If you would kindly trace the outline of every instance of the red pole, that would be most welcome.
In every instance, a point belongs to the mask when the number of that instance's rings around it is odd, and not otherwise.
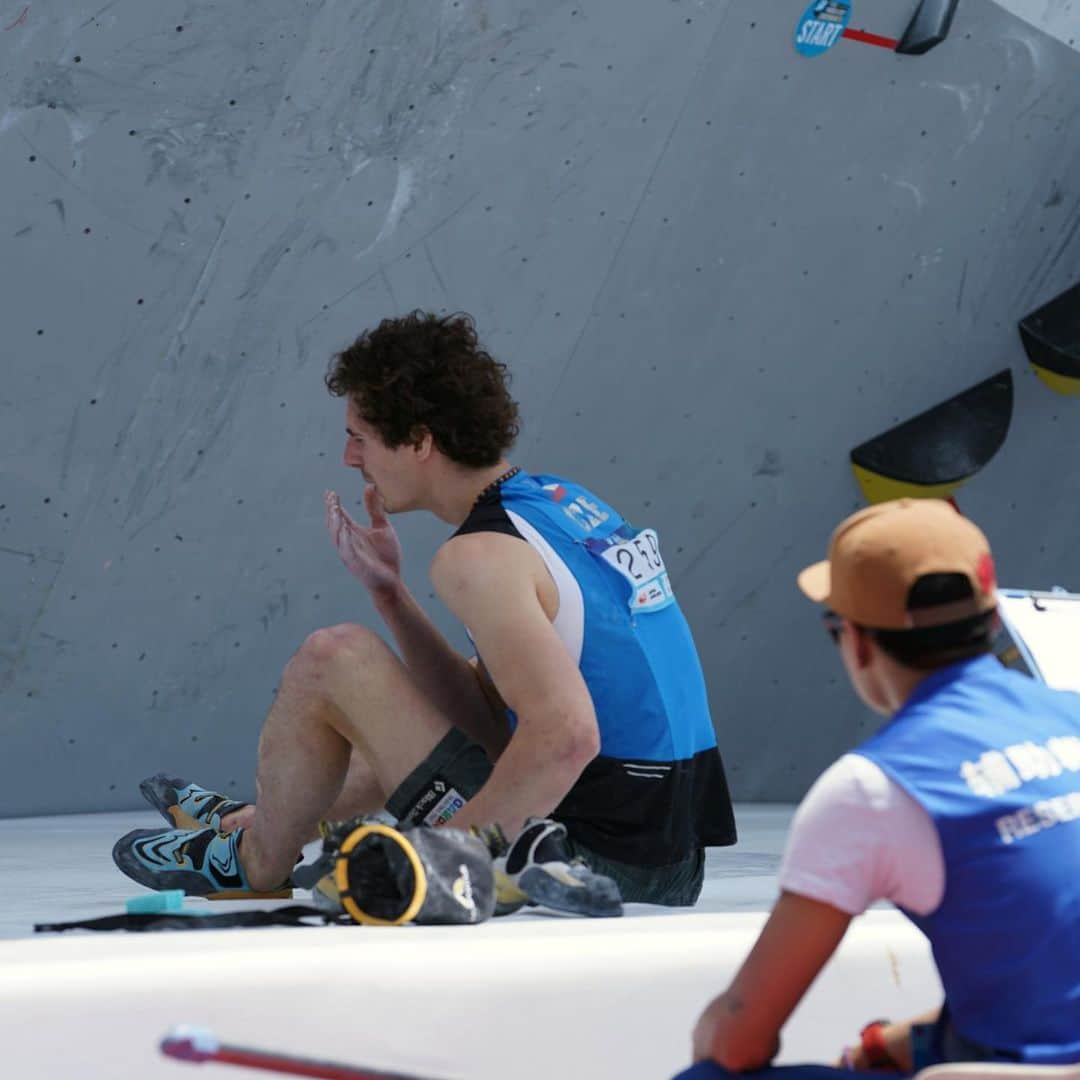
[[[183,1026],[173,1030],[161,1041],[160,1048],[163,1054],[177,1060],[200,1064],[208,1061],[234,1065],[294,1076],[318,1078],[322,1080],[434,1080],[410,1075],[393,1073],[362,1067],[303,1058],[249,1048],[221,1044],[213,1034],[207,1030]]]

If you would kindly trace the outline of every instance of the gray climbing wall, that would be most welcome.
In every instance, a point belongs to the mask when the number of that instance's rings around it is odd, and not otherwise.
[[[1007,444],[959,500],[989,531],[1007,584],[1080,588],[1080,401],[1055,396],[1028,372],[1015,321],[1080,278],[1080,16],[1071,0],[963,0],[948,42],[916,58],[848,40],[812,61],[791,46],[804,0],[231,0],[0,1],[0,5],[0,314],[0,816],[132,807],[141,776],[164,767],[249,796],[255,740],[283,663],[314,627],[373,615],[323,535],[321,492],[332,485],[356,499],[359,479],[341,468],[343,410],[320,383],[329,354],[381,317],[418,306],[472,311],[491,350],[511,365],[527,422],[515,459],[592,485],[636,522],[655,524],[703,655],[721,744],[738,798],[792,799],[870,723],[849,693],[816,615],[792,587],[796,569],[822,554],[832,524],[861,501],[845,456],[852,446],[1009,365],[1017,376],[1016,417]],[[429,520],[400,520],[415,591],[427,599],[426,563],[445,530]],[[897,38],[915,0],[857,3],[853,25]]]

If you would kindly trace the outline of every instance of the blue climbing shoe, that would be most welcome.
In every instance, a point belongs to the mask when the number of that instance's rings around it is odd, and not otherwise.
[[[250,805],[232,800],[226,796],[201,787],[191,782],[159,773],[142,781],[139,786],[142,795],[170,824],[179,829],[200,830],[208,827],[216,831],[221,831],[223,818],[233,812]]]
[[[113,847],[112,854],[116,866],[126,875],[142,885],[155,890],[181,889],[188,895],[207,896],[253,892],[238,858],[238,846],[243,830],[238,829],[226,835],[209,828],[197,830],[179,829],[160,831],[150,829],[134,830],[121,837]]]

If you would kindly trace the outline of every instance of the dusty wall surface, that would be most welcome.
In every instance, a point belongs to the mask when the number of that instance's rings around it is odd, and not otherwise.
[[[229,4],[4,0],[0,5],[0,303],[4,330],[0,414],[0,816],[134,806],[138,778],[163,768],[250,796],[255,740],[282,666],[311,629],[374,615],[323,535],[321,493],[332,486],[358,499],[358,478],[341,469],[343,410],[320,383],[328,356],[380,317],[418,307],[471,311],[492,351],[511,365],[527,422],[515,460],[590,485],[637,523],[656,525],[707,670],[718,736],[739,799],[792,799],[869,725],[792,577],[822,552],[832,524],[861,501],[846,458],[852,446],[1009,365],[1018,379],[1014,423],[1005,447],[959,498],[994,541],[1006,584],[1080,588],[1080,403],[1052,394],[1028,372],[1015,322],[1080,278],[1080,17],[1071,0],[962,0],[949,41],[917,58],[850,41],[811,61],[791,46],[803,0],[446,0],[237,0]],[[427,602],[426,564],[446,528],[419,518],[400,521],[413,588]],[[854,12],[867,30],[898,37],[913,9],[909,0],[879,0]],[[465,639],[431,601],[432,612],[457,643]]]

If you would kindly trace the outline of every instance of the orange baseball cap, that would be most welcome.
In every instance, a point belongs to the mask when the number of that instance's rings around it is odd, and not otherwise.
[[[798,576],[798,585],[805,595],[859,625],[874,629],[901,630],[944,625],[990,611],[996,607],[996,576],[990,546],[982,531],[945,501],[934,499],[902,499],[873,505],[846,518],[831,536],[827,559],[804,569]],[[908,608],[911,589],[924,576],[933,574],[963,574],[971,584],[972,597],[931,607]]]

